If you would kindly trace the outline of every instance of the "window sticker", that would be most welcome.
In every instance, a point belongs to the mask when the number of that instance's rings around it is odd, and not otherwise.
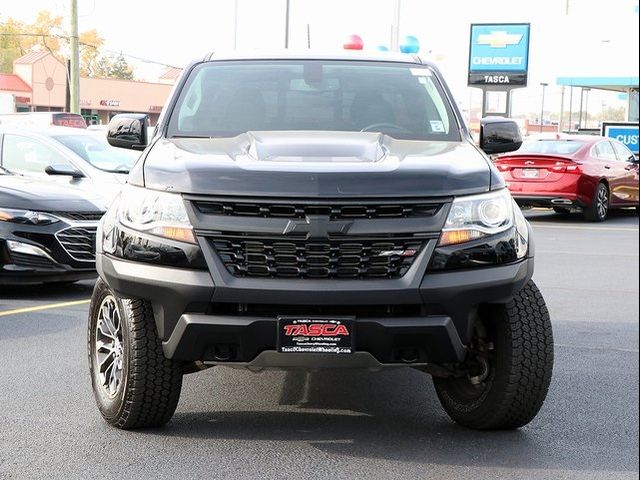
[[[431,128],[432,132],[437,133],[444,133],[445,131],[444,125],[442,121],[430,121]]]

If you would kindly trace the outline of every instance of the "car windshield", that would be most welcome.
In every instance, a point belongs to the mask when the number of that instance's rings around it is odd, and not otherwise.
[[[220,61],[200,64],[193,69],[178,99],[169,122],[168,137],[232,137],[248,131],[322,131],[381,132],[396,138],[416,140],[461,140],[455,118],[440,84],[433,71],[429,67],[411,64],[355,61],[313,61]]]
[[[573,140],[537,140],[533,141],[524,141],[517,153],[526,153],[571,155],[578,151],[584,144],[584,142]]]
[[[104,140],[91,135],[62,135],[52,137],[61,143],[96,168],[106,171],[116,173],[128,173],[137,160],[139,153],[123,149],[112,147]]]

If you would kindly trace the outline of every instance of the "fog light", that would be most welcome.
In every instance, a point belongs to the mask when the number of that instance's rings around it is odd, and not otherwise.
[[[7,240],[6,243],[8,248],[10,252],[43,257],[55,262],[55,260],[45,251],[41,248],[34,245],[29,244],[21,242],[11,240]]]

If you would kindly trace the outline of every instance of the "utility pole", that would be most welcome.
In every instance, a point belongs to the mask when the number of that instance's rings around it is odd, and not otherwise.
[[[290,0],[286,0],[285,24],[285,49],[289,49],[289,34],[290,12]]]
[[[78,25],[78,9],[77,0],[70,0],[71,7],[70,14],[71,31],[70,38],[70,66],[69,77],[70,99],[70,111],[73,113],[80,113],[80,102],[79,73],[79,48]]]

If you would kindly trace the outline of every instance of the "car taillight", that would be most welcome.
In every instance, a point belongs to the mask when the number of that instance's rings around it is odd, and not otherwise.
[[[511,168],[507,165],[498,164],[497,167],[499,171],[506,171],[510,169]]]
[[[564,164],[562,165],[556,165],[552,167],[549,167],[549,170],[553,172],[559,173],[563,173],[567,172],[574,173],[579,172],[579,168],[580,166],[575,164],[569,165]]]

